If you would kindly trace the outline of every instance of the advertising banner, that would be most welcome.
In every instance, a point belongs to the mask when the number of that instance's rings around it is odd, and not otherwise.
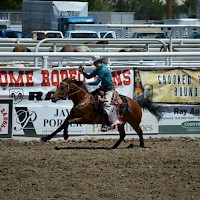
[[[13,104],[13,100],[11,99],[0,99],[0,138],[12,138],[12,127],[13,119],[12,121],[13,116],[12,114]]]
[[[13,123],[14,121],[13,130],[14,135],[18,135],[19,136],[24,135],[28,137],[34,137],[34,136],[50,134],[54,131],[62,124],[69,114],[71,107],[69,106],[62,107],[58,106],[59,107],[42,107],[44,108],[38,107],[15,107],[14,112]],[[78,134],[81,135],[85,135],[86,133],[86,125],[79,125],[71,124],[73,125],[69,125],[68,130],[69,134],[74,135]],[[63,134],[63,131],[57,134]]]
[[[157,134],[158,132],[158,122],[156,118],[148,111],[147,110],[143,110],[143,115],[142,120],[140,126],[143,131],[144,134]],[[90,125],[88,126],[87,127],[87,131],[88,135],[102,134],[108,134],[107,132],[103,133],[102,131],[101,133],[101,125]],[[126,134],[137,134],[133,128],[127,123],[125,126],[125,130]],[[109,134],[119,134],[118,130],[116,129],[117,130],[109,131]]]
[[[84,81],[85,79],[81,73],[74,69],[53,68],[47,69],[33,69],[21,68],[19,69],[7,68],[0,71],[0,91],[2,97],[9,97],[14,99],[14,106],[22,106],[26,105],[31,106],[55,106],[50,100],[51,95],[53,94],[59,84],[63,79],[68,78],[75,79],[79,81]],[[133,70],[127,69],[112,71],[113,79],[114,83],[118,92],[122,94],[128,96],[132,98],[133,96],[133,84],[134,86],[133,77],[134,75]],[[60,100],[59,105],[73,104],[71,102],[61,101]],[[90,79],[86,81],[91,81],[94,79]]]
[[[198,70],[192,71],[194,70],[188,70],[176,69],[174,70],[166,70],[148,71],[144,71],[140,70],[140,74],[144,95],[152,99],[153,102],[166,103],[199,103],[200,101],[200,71]]]
[[[64,120],[65,120],[73,106],[72,100],[61,100],[55,103],[51,102],[50,97],[54,92],[61,81],[66,78],[70,78],[75,79],[79,81],[85,81],[85,79],[81,73],[74,69],[68,68],[51,68],[47,69],[33,68],[5,68],[2,70],[0,70],[0,92],[3,97],[8,97],[12,98],[14,102],[13,125],[13,134],[15,135],[36,136],[41,134],[42,135],[51,133],[57,129]],[[128,96],[132,98],[134,90],[134,73],[132,69],[121,69],[114,71],[112,71],[113,79],[117,91],[121,94]],[[86,134],[86,125],[71,125],[69,128],[69,133],[74,134]],[[95,90],[95,86],[88,89],[91,90]],[[89,69],[88,73],[92,72]],[[86,80],[91,82],[92,80]]]
[[[159,123],[159,133],[200,133],[200,106],[198,105],[176,105],[174,106],[166,105],[164,111],[165,114]]]

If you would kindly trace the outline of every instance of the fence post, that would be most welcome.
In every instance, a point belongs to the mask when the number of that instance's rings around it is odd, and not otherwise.
[[[43,56],[42,59],[43,59],[42,64],[43,62],[42,67],[43,68],[48,68],[48,60],[49,56]]]

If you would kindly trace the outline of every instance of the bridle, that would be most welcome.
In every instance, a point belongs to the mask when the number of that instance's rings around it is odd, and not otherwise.
[[[66,96],[69,98],[71,96],[72,96],[77,93],[81,91],[81,88],[78,88],[80,89]],[[63,82],[63,81],[59,83],[62,84],[67,85],[67,92],[69,88],[69,83]]]
[[[92,94],[91,96],[93,101],[92,102],[90,98],[89,101],[78,104],[76,107],[78,107],[82,106],[91,102],[95,103],[96,102],[94,97],[93,96]],[[78,88],[80,89],[68,95],[68,98],[73,95],[81,91],[82,89],[83,88]],[[69,83],[67,83],[62,81],[62,82],[59,83],[62,84],[67,85],[67,91],[69,88]]]

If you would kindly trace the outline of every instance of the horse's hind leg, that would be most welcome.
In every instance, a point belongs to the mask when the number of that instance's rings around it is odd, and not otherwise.
[[[143,136],[143,132],[140,126],[138,124],[138,126],[135,130],[137,133],[139,137],[140,145],[140,147],[144,147],[144,141]]]
[[[144,147],[143,130],[142,132],[142,130],[139,124],[140,123],[130,122],[129,123],[133,128],[136,132],[138,134],[140,143],[140,147]]]
[[[120,125],[118,125],[118,129],[120,136],[119,140],[113,145],[111,149],[113,149],[117,148],[124,139],[126,135],[124,127],[124,124]]]

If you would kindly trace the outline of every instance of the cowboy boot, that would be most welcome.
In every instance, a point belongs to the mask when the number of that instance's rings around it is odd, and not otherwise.
[[[104,132],[106,132],[110,130],[111,129],[109,119],[107,114],[106,111],[103,111],[103,119],[104,123],[102,125],[101,131]]]

